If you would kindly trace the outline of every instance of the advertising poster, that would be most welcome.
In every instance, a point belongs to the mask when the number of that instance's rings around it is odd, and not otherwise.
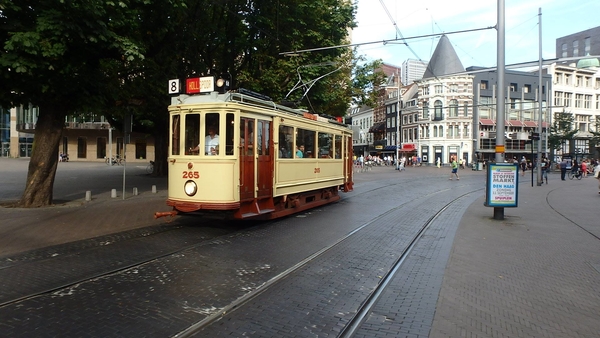
[[[505,163],[498,164],[488,164],[486,191],[486,206],[491,207],[518,207],[518,165]]]

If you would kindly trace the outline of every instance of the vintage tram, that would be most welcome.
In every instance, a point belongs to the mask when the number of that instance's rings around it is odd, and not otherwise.
[[[170,117],[170,143],[168,149],[168,194],[167,205],[173,207],[172,211],[155,213],[156,217],[186,213],[204,213],[225,218],[244,219],[270,219],[288,215],[339,200],[339,191],[352,191],[352,129],[336,120],[274,103],[268,98],[244,89],[217,91],[210,87],[215,81],[211,78],[198,78],[198,82],[209,88],[206,93],[190,94],[188,89],[185,94],[173,96],[168,110]]]

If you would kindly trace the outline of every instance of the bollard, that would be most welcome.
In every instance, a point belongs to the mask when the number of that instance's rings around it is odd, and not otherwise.
[[[85,200],[87,201],[91,201],[91,191],[86,191],[85,196]]]
[[[116,198],[117,196],[116,189],[112,189],[111,192],[111,198]]]
[[[152,193],[157,193],[156,185],[152,185]]]
[[[137,187],[134,187],[133,190],[133,195],[136,196],[138,195],[138,191]]]

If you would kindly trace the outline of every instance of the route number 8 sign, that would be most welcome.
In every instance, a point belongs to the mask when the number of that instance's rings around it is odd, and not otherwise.
[[[179,79],[173,79],[168,81],[168,93],[171,94],[179,94],[180,92],[180,84]]]

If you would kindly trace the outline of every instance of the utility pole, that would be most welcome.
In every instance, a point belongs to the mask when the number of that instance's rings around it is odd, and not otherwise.
[[[541,8],[539,8],[539,63],[538,86],[538,98],[539,104],[538,125],[537,132],[541,137],[542,129],[542,110],[543,97],[542,86],[542,27],[541,12]],[[541,165],[542,161],[541,160],[542,144],[541,140],[538,140],[537,145],[537,164],[536,168],[537,178],[537,185],[542,186]],[[547,106],[549,105],[547,99]]]
[[[498,0],[498,12],[497,35],[497,69],[498,75],[497,94],[496,107],[497,111],[496,120],[496,136],[495,159],[496,163],[503,163],[505,155],[505,142],[504,138],[505,124],[505,45],[505,0]],[[504,220],[504,207],[494,207],[494,213],[493,218],[497,220]]]

